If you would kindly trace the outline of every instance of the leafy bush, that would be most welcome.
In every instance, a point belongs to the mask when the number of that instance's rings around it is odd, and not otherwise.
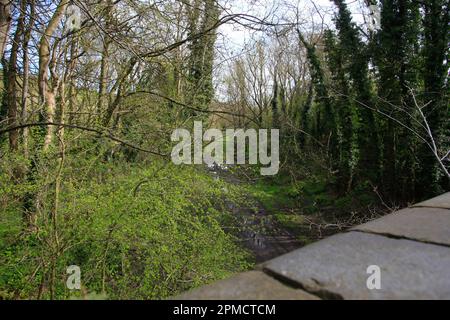
[[[97,165],[94,172],[76,174],[77,167],[74,162],[64,174],[63,185],[59,201],[56,232],[49,220],[51,209],[44,206],[39,214],[36,232],[21,232],[21,212],[18,206],[5,205],[1,206],[0,235],[0,293],[2,298],[68,298],[96,292],[106,294],[108,298],[135,299],[156,299],[165,298],[191,288],[225,277],[231,273],[248,268],[246,252],[236,245],[233,236],[223,232],[225,225],[234,221],[225,201],[240,201],[236,187],[212,179],[205,173],[190,167],[177,167],[159,162],[154,162],[143,168],[114,164]],[[70,265],[79,265],[82,273],[82,292],[70,292],[66,287],[66,268]],[[18,190],[10,190],[2,197],[17,197]],[[52,188],[41,187],[48,192],[47,198],[53,197]],[[80,167],[87,163],[81,160]]]

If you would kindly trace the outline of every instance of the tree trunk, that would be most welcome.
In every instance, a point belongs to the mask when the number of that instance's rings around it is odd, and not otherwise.
[[[22,106],[21,115],[21,122],[26,123],[28,119],[28,105],[29,83],[29,57],[28,50],[29,42],[31,38],[31,32],[35,22],[36,16],[35,0],[29,0],[28,3],[30,7],[30,19],[27,27],[24,34],[23,41],[23,83],[21,101]],[[28,140],[29,132],[28,128],[24,128],[22,132],[23,146],[24,154],[27,159],[29,154],[28,145]]]
[[[56,88],[49,88],[48,71],[50,60],[50,46],[49,39],[52,37],[64,15],[68,2],[67,0],[62,0],[59,4],[41,38],[39,48],[39,72],[38,77],[39,95],[41,102],[44,106],[44,114],[42,115],[43,121],[49,122],[53,122],[55,110],[55,102]],[[53,138],[53,127],[48,125],[45,133],[43,149],[44,151],[48,150]]]
[[[14,35],[8,67],[4,75],[7,79],[6,98],[8,109],[8,124],[12,127],[17,126],[18,122],[18,106],[17,102],[18,98],[17,89],[17,60],[20,42],[20,39],[23,33],[26,4],[26,0],[22,0],[20,6],[20,13],[16,30]],[[11,151],[18,151],[18,146],[19,130],[17,129],[9,132],[9,145]]]
[[[0,0],[0,55],[3,56],[6,45],[7,40],[9,31],[11,26],[12,17],[11,16],[11,11],[10,7],[11,1],[9,0]]]

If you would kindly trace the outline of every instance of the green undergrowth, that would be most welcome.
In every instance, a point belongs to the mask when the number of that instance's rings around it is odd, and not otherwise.
[[[294,182],[290,181],[287,176],[281,175],[275,178],[260,180],[256,183],[251,183],[247,185],[248,190],[274,218],[279,225],[297,236],[301,243],[307,244],[338,231],[338,229],[328,230],[322,230],[320,225],[335,224],[341,224],[345,226],[354,222],[345,220],[352,213],[361,218],[369,209],[377,204],[377,200],[374,195],[370,194],[365,187],[357,188],[345,195],[339,195],[335,190],[332,180],[319,176],[313,176]]]
[[[51,298],[62,299],[98,296],[114,299],[162,299],[250,268],[248,254],[236,244],[235,238],[223,230],[235,222],[228,203],[233,202],[238,205],[246,200],[240,188],[212,178],[206,173],[192,167],[178,167],[157,161],[140,166],[112,164],[97,164],[91,171],[81,170],[90,161],[79,158],[80,163],[69,165],[64,170],[57,214],[57,239],[50,218],[51,205],[40,207],[35,232],[24,231],[20,198],[24,196],[24,190],[18,190],[11,185],[7,171],[3,171],[0,180],[0,298]],[[46,177],[36,181],[48,183],[30,186],[48,204],[54,197],[53,172],[39,172]],[[66,268],[72,264],[81,267],[82,291],[72,291],[66,288]]]

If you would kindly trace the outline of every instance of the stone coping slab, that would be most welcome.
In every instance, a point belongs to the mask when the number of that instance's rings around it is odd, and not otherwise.
[[[411,239],[424,242],[440,244],[450,246],[450,210],[435,208],[407,208],[385,216],[381,218],[350,229],[353,230],[374,233],[403,238]]]
[[[433,207],[437,208],[450,209],[450,192],[448,192],[436,197],[416,204],[411,207]]]
[[[315,293],[325,298],[363,299],[450,299],[450,248],[436,245],[401,239],[394,239],[374,234],[358,232],[349,232],[343,234],[339,234],[297,250],[268,262],[264,266],[267,271],[288,281],[296,282],[306,291]],[[366,283],[369,276],[366,269],[371,265],[378,265],[381,271],[381,289],[368,290]]]
[[[285,285],[267,275],[260,271],[251,271],[238,274],[233,277],[210,284],[184,293],[173,298],[176,300],[318,300],[319,298],[299,289],[295,289]]]

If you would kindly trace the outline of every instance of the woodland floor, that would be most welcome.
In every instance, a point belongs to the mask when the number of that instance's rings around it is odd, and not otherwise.
[[[262,196],[260,190],[255,191],[255,185],[245,179],[241,178],[236,174],[216,168],[215,170],[210,172],[216,179],[222,179],[229,183],[239,185],[249,190],[249,195],[253,200],[254,205],[251,207],[237,206],[230,202],[229,205],[233,211],[237,218],[238,224],[236,234],[243,247],[250,251],[255,263],[261,263],[294,250],[307,244],[318,240],[324,236],[319,230],[315,230],[314,225],[310,220],[305,220],[303,216],[296,214],[292,205],[289,201],[285,201],[285,195],[275,194],[271,201],[267,201],[266,197]],[[328,235],[336,232],[331,231],[326,233]]]

